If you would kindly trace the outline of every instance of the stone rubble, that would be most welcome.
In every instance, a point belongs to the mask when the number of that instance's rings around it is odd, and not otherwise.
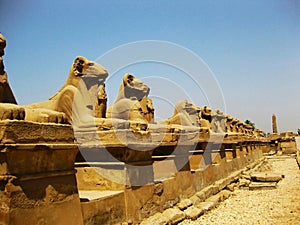
[[[300,171],[297,165],[296,160],[292,157],[285,157],[279,161],[276,157],[267,159],[272,165],[273,169],[276,173],[283,174],[285,178],[278,182],[277,189],[267,190],[260,190],[256,189],[251,191],[245,188],[237,189],[236,187],[231,197],[221,203],[217,208],[210,211],[201,216],[196,220],[186,219],[178,225],[193,225],[206,224],[213,225],[230,224],[234,225],[238,224],[273,224],[277,225],[286,224],[299,224],[300,218]]]
[[[186,221],[190,221],[197,220],[201,215],[205,214],[211,210],[215,208],[231,196],[233,192],[229,189],[233,184],[234,189],[244,186],[241,184],[241,180],[246,180],[245,177],[249,178],[251,179],[249,170],[260,170],[266,163],[266,159],[262,159],[259,161],[251,164],[244,169],[234,172],[229,176],[223,179],[217,181],[213,184],[204,188],[196,193],[189,199],[183,199],[173,207],[168,209],[161,213],[157,213],[154,215],[144,220],[139,224],[144,225],[155,225],[159,224],[170,225],[182,223],[182,224],[186,224]]]
[[[283,157],[283,160],[279,160],[275,157],[263,160],[255,166],[253,165],[249,166],[247,170],[242,170],[234,173],[228,177],[227,186],[222,186],[225,180],[220,180],[198,192],[189,199],[182,199],[175,207],[168,209],[162,213],[158,213],[142,222],[142,225],[170,224],[187,225],[210,224],[292,224],[299,224],[300,218],[300,171],[297,165],[296,160],[292,157]],[[263,182],[251,181],[252,178],[257,178],[263,174]],[[252,188],[252,185],[260,185],[266,188]],[[272,186],[274,184],[276,189],[271,190]],[[271,168],[276,172],[270,172]]]

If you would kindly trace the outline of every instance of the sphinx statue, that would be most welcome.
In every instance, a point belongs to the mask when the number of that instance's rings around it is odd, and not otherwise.
[[[60,90],[47,100],[42,102],[31,104],[25,106],[26,114],[25,120],[29,121],[63,123],[74,124],[74,120],[78,124],[87,121],[92,121],[96,114],[97,116],[102,118],[106,110],[106,100],[105,87],[104,83],[108,75],[108,73],[106,69],[97,63],[90,61],[84,57],[78,55],[75,59],[71,67],[69,75],[65,83]],[[97,102],[97,90],[99,93]],[[94,107],[95,105],[99,105],[98,107]],[[95,114],[95,108],[97,112]]]
[[[234,133],[238,133],[239,131],[239,127],[238,126],[239,120],[237,118],[233,118],[232,123],[232,132]]]
[[[255,128],[253,132],[254,136],[258,138],[260,138],[265,137],[265,134],[262,130]]]
[[[238,119],[237,125],[237,129],[238,133],[243,134],[245,134],[245,125],[243,121],[239,120]]]
[[[185,126],[195,126],[199,127],[200,125],[200,120],[199,116],[200,108],[187,100],[180,100],[175,106],[174,112],[172,116],[169,118],[163,121],[162,122],[162,123],[169,124],[175,124]]]
[[[228,133],[237,133],[239,132],[239,128],[238,123],[239,125],[239,120],[229,115],[227,115],[226,118],[226,128]]]
[[[214,110],[212,114],[212,118],[211,123],[212,131],[218,133],[223,133],[227,131],[226,126],[226,116],[219,110]]]
[[[134,76],[128,73],[126,73],[123,78],[122,82],[120,86],[117,98],[113,104],[108,108],[107,113],[107,118],[111,118],[127,120],[134,121],[142,123],[153,123],[154,117],[154,108],[151,100],[148,96],[151,89],[143,82],[138,79]]]
[[[245,129],[245,134],[250,135],[248,136],[252,136],[254,133],[253,134],[254,128],[252,125],[244,123]]]

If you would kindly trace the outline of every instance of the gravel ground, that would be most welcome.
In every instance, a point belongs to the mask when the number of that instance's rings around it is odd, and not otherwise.
[[[291,157],[281,156],[283,157],[277,156],[268,159],[272,167],[273,172],[284,174],[285,178],[279,182],[277,188],[272,190],[255,190],[251,191],[247,190],[235,190],[232,196],[223,202],[216,208],[203,215],[194,221],[186,220],[178,224],[183,225],[212,225],[216,224],[218,225],[222,224],[231,225],[253,224],[269,225],[273,224],[284,225],[300,225],[300,171],[295,159]]]

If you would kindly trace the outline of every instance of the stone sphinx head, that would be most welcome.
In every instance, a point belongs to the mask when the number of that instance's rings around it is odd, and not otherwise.
[[[187,100],[180,100],[175,106],[174,112],[173,116],[167,119],[166,122],[168,124],[176,124],[186,126],[197,126],[197,128],[200,124],[199,117],[200,108]]]
[[[82,56],[77,56],[74,61],[71,67],[70,71],[69,76],[64,86],[68,85],[72,85],[76,87],[77,87],[80,81],[82,80],[89,86],[93,84],[99,84],[103,83],[106,79],[108,75],[107,71],[104,67],[97,63],[89,60]]]
[[[145,83],[138,79],[134,76],[128,73],[126,73],[123,78],[123,80],[120,87],[118,96],[116,102],[121,99],[127,98],[130,99],[135,99],[139,101],[140,101],[145,97],[147,97],[150,91],[150,89]]]
[[[182,100],[177,103],[175,107],[174,114],[175,115],[179,113],[184,111],[188,113],[190,115],[198,114],[200,112],[200,108],[194,104],[190,102],[187,100]]]
[[[147,96],[149,95],[150,89],[145,83],[138,79],[134,76],[128,73],[123,76],[122,82],[120,86],[118,96],[114,103],[108,108],[107,115],[108,118],[114,118],[128,120],[136,121],[140,121],[148,123],[152,121],[154,116],[154,108],[151,100]]]

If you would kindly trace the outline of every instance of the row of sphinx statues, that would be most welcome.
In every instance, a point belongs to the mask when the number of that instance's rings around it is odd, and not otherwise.
[[[111,106],[107,107],[107,95],[105,89],[105,83],[108,73],[104,67],[97,63],[89,60],[81,56],[76,57],[71,67],[68,78],[60,90],[47,100],[45,101],[22,106],[17,105],[15,98],[8,82],[2,58],[6,44],[6,40],[0,32],[0,115],[2,120],[9,119],[26,120],[24,121],[55,123],[78,125],[85,125],[91,122],[98,124],[107,124],[107,120],[127,120],[146,125],[143,129],[147,129],[147,124],[163,124],[168,125],[195,126],[208,131],[218,133],[236,133],[259,137],[265,136],[262,131],[251,126],[218,110],[212,110],[207,106],[199,107],[187,100],[179,101],[175,106],[173,115],[162,121],[155,121],[154,112],[154,107],[152,101],[149,97],[150,89],[146,84],[131,74],[125,74],[120,86],[118,95],[115,101]]]

